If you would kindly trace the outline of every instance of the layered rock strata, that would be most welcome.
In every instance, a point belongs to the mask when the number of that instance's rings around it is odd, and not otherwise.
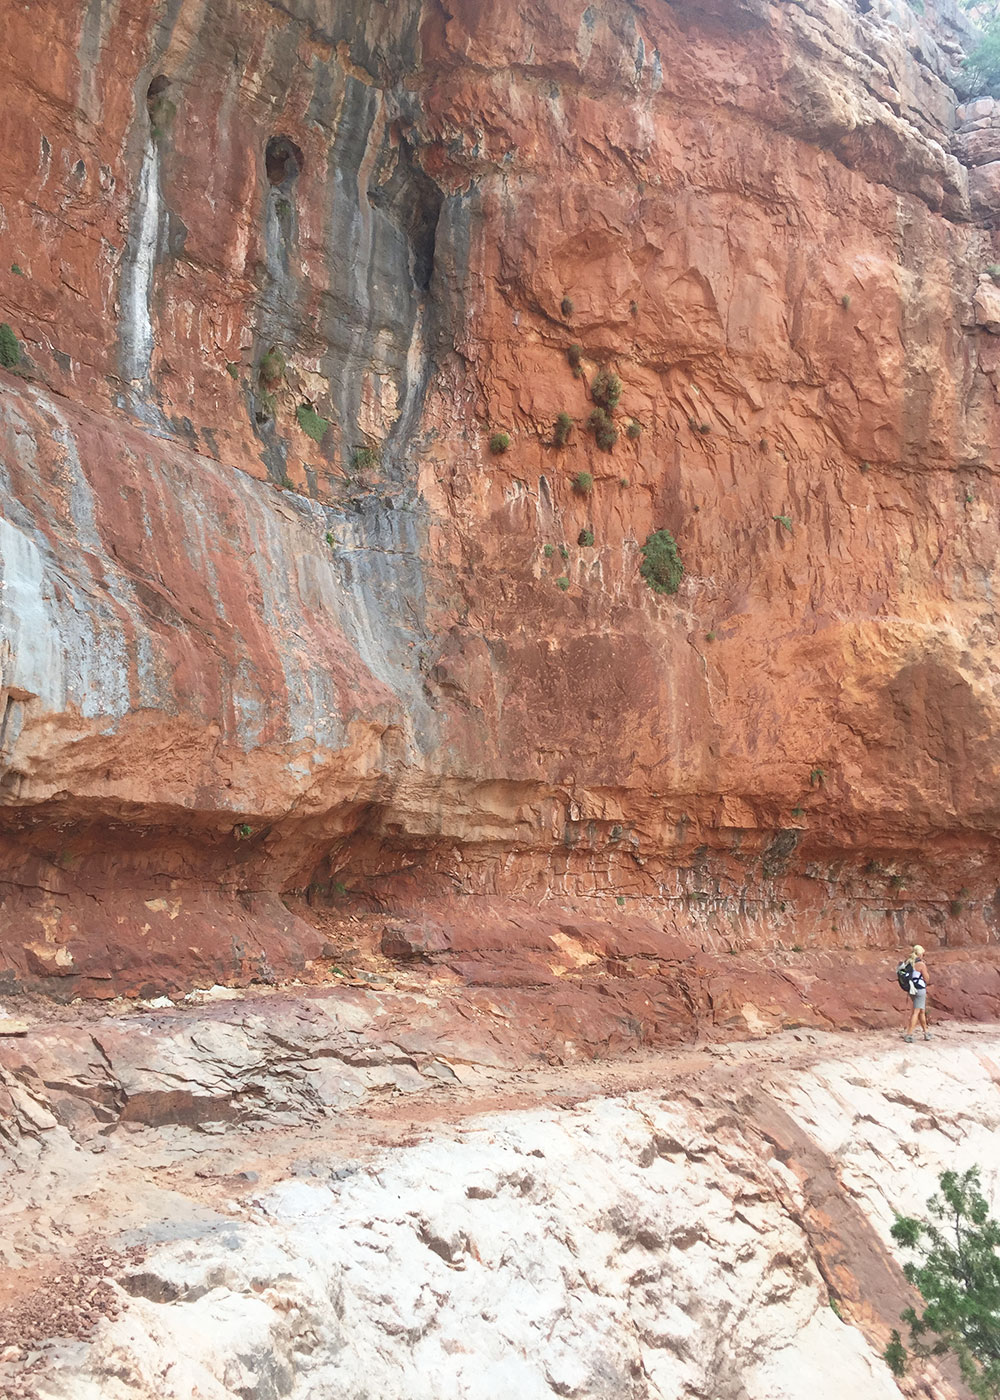
[[[303,973],[324,948],[319,906],[362,917],[434,908],[458,928],[512,897],[615,927],[623,912],[706,948],[987,944],[997,932],[996,372],[993,210],[976,135],[952,88],[966,34],[950,5],[836,0],[521,5],[324,1],[52,3],[13,5],[3,57],[7,131],[0,182],[0,312],[19,344],[0,396],[3,974],[9,984],[97,994]],[[686,571],[676,595],[655,595],[639,575],[642,543],[660,528],[675,536]],[[621,377],[608,452],[588,427],[599,369]],[[575,420],[564,446],[554,433],[561,412]]]
[[[903,1047],[876,1037],[799,1032],[744,1046],[717,1046],[581,1069],[526,1069],[475,1021],[445,1043],[397,1017],[380,1023],[356,1003],[288,1002],[275,995],[265,1014],[254,1003],[227,1003],[224,1017],[191,1008],[183,1031],[171,1017],[71,1019],[30,1033],[31,1068],[4,1051],[0,1073],[17,1100],[0,1137],[4,1291],[0,1303],[0,1389],[45,1400],[226,1400],[251,1393],[276,1397],[536,1396],[790,1400],[807,1392],[827,1400],[900,1394],[879,1355],[910,1296],[888,1231],[897,1208],[928,1198],[942,1169],[992,1162],[998,1123],[996,1032],[945,1026],[935,1043]],[[946,1400],[966,1395],[948,1370],[909,1373],[903,1393]],[[181,1084],[202,1087],[202,1109],[182,1103]],[[219,1084],[243,1082],[232,1106],[218,1097]],[[334,1054],[318,1050],[316,1021],[323,1019]],[[83,1072],[79,1045],[89,1036],[96,1053]],[[117,1078],[115,1099],[96,1087]]]

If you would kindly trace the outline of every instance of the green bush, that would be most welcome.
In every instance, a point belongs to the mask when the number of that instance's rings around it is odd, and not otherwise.
[[[583,350],[581,345],[573,343],[569,346],[567,352],[567,359],[573,371],[574,377],[579,378],[583,377],[584,372],[582,362]]]
[[[501,455],[507,451],[510,445],[510,435],[503,431],[493,433],[489,440],[489,449],[492,454],[497,455]]]
[[[594,435],[597,445],[601,450],[610,452],[616,444],[618,437],[618,432],[607,412],[602,407],[595,407],[588,418],[588,424]]]
[[[239,365],[235,362],[227,362],[226,367],[227,372],[234,381],[237,381],[239,377]]]
[[[569,558],[569,550],[564,544],[559,547],[559,553],[561,558],[565,563]]]
[[[995,12],[980,20],[979,25],[983,38],[964,62],[963,73],[971,97],[986,95],[996,95],[1000,88],[1000,16]]]
[[[633,419],[629,424],[625,432],[630,440],[636,440],[641,436],[642,430],[642,426],[637,420]]]
[[[568,296],[564,296],[561,302],[561,311],[564,317],[568,317],[571,316],[574,310],[574,303]]]
[[[930,1220],[898,1216],[890,1231],[896,1243],[920,1256],[918,1262],[906,1262],[903,1271],[908,1282],[919,1290],[924,1304],[922,1314],[910,1306],[901,1316],[910,1329],[913,1352],[922,1357],[953,1352],[966,1383],[979,1400],[993,1400],[1000,1395],[1000,1223],[993,1219],[981,1190],[979,1168],[974,1166],[960,1174],[950,1169],[939,1176],[940,1193],[927,1202]],[[905,1371],[907,1356],[897,1331],[883,1357],[897,1376]]]
[[[573,479],[573,485],[576,492],[582,495],[589,495],[593,488],[593,477],[591,473],[584,471],[580,471]]]
[[[593,547],[594,543],[594,535],[591,529],[585,528],[580,531],[577,542],[579,546],[586,547]]]
[[[6,369],[14,369],[18,364],[21,357],[21,349],[20,344],[9,323],[3,321],[0,325],[0,366]]]
[[[351,469],[355,472],[362,472],[377,468],[380,463],[380,454],[377,448],[364,446],[353,449],[351,463]]]
[[[554,553],[554,547],[550,544],[545,544],[543,551],[545,558],[551,558]]]
[[[561,576],[555,580],[557,587],[563,591],[567,591],[570,586],[570,579],[566,576]]]
[[[784,514],[774,515],[771,518],[785,528],[788,532],[792,532],[793,528],[793,523],[790,517]]]
[[[591,384],[591,392],[593,400],[607,410],[611,411],[616,407],[620,399],[622,391],[622,381],[617,375],[602,367],[595,376]]]
[[[284,379],[286,368],[286,363],[283,355],[279,349],[272,347],[261,359],[259,369],[259,380],[268,389],[273,391]]]
[[[553,433],[554,442],[559,446],[564,446],[567,442],[571,431],[574,425],[574,421],[570,414],[564,411],[558,415],[555,423]]]
[[[675,540],[669,531],[662,529],[649,535],[642,548],[643,561],[640,567],[640,574],[655,593],[675,594],[678,590],[684,571]]]
[[[310,403],[300,403],[296,410],[296,417],[301,430],[318,443],[322,441],[329,426],[329,421],[320,415]]]
[[[22,268],[15,262],[11,264],[11,274],[19,276],[23,276],[25,275]]]

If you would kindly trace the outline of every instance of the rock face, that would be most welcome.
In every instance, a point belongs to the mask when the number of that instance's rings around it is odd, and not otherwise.
[[[241,1038],[204,1010],[140,1022],[98,1018],[33,1031],[28,1056],[0,1056],[0,1082],[21,1097],[0,1121],[0,1245],[6,1292],[0,1298],[0,1339],[14,1338],[11,1355],[0,1355],[0,1390],[52,1400],[233,1400],[239,1396],[463,1397],[572,1395],[580,1400],[795,1400],[807,1393],[829,1400],[900,1394],[879,1356],[910,1297],[888,1229],[901,1205],[919,1212],[943,1169],[992,1164],[1000,1120],[995,1029],[945,1026],[931,1046],[809,1032],[574,1070],[516,1069],[516,1049],[493,1044],[474,1023],[442,1056],[429,1047],[433,1016],[417,1030],[366,1015],[356,1003],[312,1004],[297,1025],[276,995],[268,1012],[246,1003]],[[903,1393],[946,1400],[967,1396],[951,1375],[910,1370]],[[247,1072],[237,1106],[226,1105],[211,1088]],[[207,1089],[200,1111],[181,1105],[183,1082]],[[100,1301],[81,1316],[63,1305],[75,1289]],[[315,1022],[324,1018],[333,1054],[316,1059]],[[87,1038],[100,1051],[81,1072]],[[169,1083],[177,1089],[173,1114],[164,1111]],[[117,1075],[115,1098],[97,1089]]]
[[[0,311],[19,343],[0,395],[2,973],[10,984],[97,995],[303,973],[324,949],[317,911],[400,917],[407,949],[500,919],[512,897],[615,930],[626,914],[694,948],[979,946],[996,938],[999,742],[994,594],[998,351],[989,113],[954,97],[963,24],[948,4],[825,0],[556,4],[223,0],[152,8],[135,0],[15,0],[5,26]],[[663,528],[675,536],[686,571],[676,594],[654,594],[639,574],[644,541]],[[602,397],[619,436],[604,451],[587,424]],[[622,380],[618,401],[593,382],[602,368]],[[575,421],[563,446],[554,431],[561,412]]]

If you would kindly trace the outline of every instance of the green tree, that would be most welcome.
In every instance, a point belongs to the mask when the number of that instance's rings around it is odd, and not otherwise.
[[[898,1217],[891,1229],[892,1237],[906,1249],[916,1252],[920,1259],[904,1264],[905,1278],[919,1290],[925,1305],[921,1313],[910,1307],[901,1316],[910,1328],[912,1348],[919,1357],[953,1352],[966,1382],[979,1400],[999,1400],[1000,1385],[1000,1223],[990,1217],[988,1204],[982,1193],[978,1166],[960,1174],[949,1170],[940,1175],[940,1192],[927,1203],[930,1219]],[[896,1374],[901,1374],[907,1358],[896,1332],[884,1357]]]

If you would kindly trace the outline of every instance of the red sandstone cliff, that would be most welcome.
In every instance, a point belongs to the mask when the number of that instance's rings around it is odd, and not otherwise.
[[[0,203],[0,314],[20,340],[21,363],[0,377],[0,561],[3,577],[0,967],[12,981],[89,992],[283,973],[323,950],[303,901],[389,917],[384,951],[481,956],[501,945],[544,959],[679,955],[687,947],[977,945],[996,938],[999,712],[995,591],[1000,296],[990,279],[1000,168],[989,103],[956,112],[959,21],[930,0],[924,18],[897,0],[723,0],[537,4],[343,0],[12,3],[7,14]],[[661,527],[675,535],[686,572],[676,595],[654,595],[639,575],[642,542]],[[621,376],[617,442],[604,452],[586,427],[599,368]],[[566,445],[553,441],[560,412],[576,420]]]

